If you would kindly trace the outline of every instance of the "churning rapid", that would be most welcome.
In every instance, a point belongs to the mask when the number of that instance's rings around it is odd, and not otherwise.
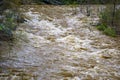
[[[99,19],[96,12],[98,12],[97,10],[102,9],[100,8],[93,8],[91,7],[92,12],[91,13],[92,15],[88,17],[86,16],[84,6],[79,7],[75,8],[68,6],[54,6],[40,5],[42,6],[34,5],[28,6],[24,6],[20,9],[24,12],[25,19],[26,17],[26,22],[20,25],[15,34],[16,34],[16,42],[13,44],[6,44],[7,45],[13,45],[9,47],[1,46],[0,62],[0,80],[120,80],[120,41],[116,38],[112,38],[105,35],[101,32],[96,29],[94,25],[98,23]],[[10,51],[5,51],[1,49],[7,49]],[[5,45],[5,41],[0,44],[4,43]]]

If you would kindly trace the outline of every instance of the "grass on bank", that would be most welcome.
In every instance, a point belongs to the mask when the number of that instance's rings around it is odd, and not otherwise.
[[[103,24],[100,25],[99,26],[98,24],[97,29],[101,31],[105,34],[112,37],[116,37],[117,35],[115,30],[114,29]]]

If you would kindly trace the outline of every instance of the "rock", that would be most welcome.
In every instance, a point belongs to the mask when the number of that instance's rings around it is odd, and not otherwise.
[[[80,51],[87,51],[89,49],[76,45],[74,47],[75,50]]]
[[[65,71],[63,71],[59,73],[58,74],[64,77],[74,77],[74,76],[73,72]]]
[[[50,40],[51,42],[55,42],[55,38],[56,40],[55,36],[51,36],[53,35],[49,36],[48,35],[47,40]]]
[[[109,59],[113,57],[112,56],[106,53],[107,54],[101,54],[100,57],[105,59]]]
[[[10,71],[15,72],[23,72],[23,70],[21,69],[13,69]]]
[[[49,17],[47,17],[47,20],[52,21],[53,21],[53,19]]]

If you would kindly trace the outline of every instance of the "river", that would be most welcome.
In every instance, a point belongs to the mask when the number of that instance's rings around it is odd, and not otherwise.
[[[0,49],[1,49],[0,58],[0,80],[120,80],[120,42],[119,37],[115,38],[110,37],[105,35],[101,32],[96,29],[94,25],[96,23],[98,23],[99,19],[96,13],[98,9],[99,8],[93,9],[92,16],[87,17],[84,10],[82,14],[81,12],[81,8],[75,8],[68,6],[63,6],[33,5],[29,5],[24,7],[20,9],[23,10],[24,16],[25,14],[26,22],[25,22],[21,24],[20,25],[15,33],[16,35],[16,39],[14,43],[11,43],[1,42]]]

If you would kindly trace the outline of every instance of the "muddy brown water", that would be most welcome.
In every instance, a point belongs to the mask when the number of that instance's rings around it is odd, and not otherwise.
[[[92,16],[88,17],[83,13],[79,12],[82,11],[78,8],[75,9],[67,6],[42,6],[35,5],[29,6],[31,5],[27,6],[26,6],[22,9],[26,18],[26,22],[20,25],[15,34],[16,34],[16,42],[12,43],[1,42],[0,49],[0,80],[120,80],[120,44],[119,37],[115,38],[109,37],[98,31],[92,24],[97,23],[99,19],[98,18],[97,16]],[[95,11],[98,10],[97,7]],[[94,9],[93,12],[91,13],[94,13]],[[76,11],[75,13],[73,12]]]

